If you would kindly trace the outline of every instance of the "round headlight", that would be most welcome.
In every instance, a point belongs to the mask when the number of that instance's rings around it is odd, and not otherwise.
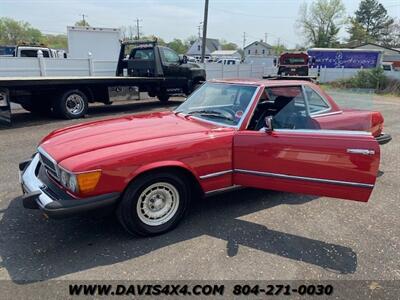
[[[69,181],[69,174],[63,170],[61,170],[60,173],[60,178],[61,184],[65,187],[67,187],[67,185]]]
[[[69,178],[68,182],[68,186],[67,186],[71,191],[76,192],[77,192],[77,184],[76,177],[73,175],[72,174]]]

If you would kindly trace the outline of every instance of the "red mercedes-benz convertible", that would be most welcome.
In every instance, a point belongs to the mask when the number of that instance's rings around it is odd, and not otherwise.
[[[324,196],[368,202],[376,180],[380,157],[380,148],[378,144],[390,141],[390,136],[383,133],[383,116],[378,112],[340,109],[328,95],[317,86],[309,82],[276,80],[223,80],[207,82],[197,90],[173,112],[149,113],[81,124],[54,131],[40,142],[37,153],[29,160],[23,162],[19,165],[22,186],[24,191],[23,201],[25,208],[39,208],[50,217],[59,218],[107,206],[114,208],[122,225],[131,233],[142,235],[160,234],[173,228],[183,216],[194,194],[205,195],[238,187],[250,187]]]

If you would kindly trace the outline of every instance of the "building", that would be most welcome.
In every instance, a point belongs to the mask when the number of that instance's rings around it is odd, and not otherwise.
[[[357,49],[368,49],[379,50],[383,51],[382,60],[383,62],[392,63],[393,63],[393,65],[394,69],[399,70],[400,68],[400,49],[396,48],[392,48],[383,46],[373,43],[365,43],[360,45],[352,47],[350,48]]]
[[[215,39],[207,38],[206,41],[205,56],[210,57],[212,52],[219,50],[221,50],[221,46],[218,40],[219,39]],[[195,57],[200,57],[202,53],[202,46],[201,48],[202,43],[202,39],[200,36],[191,46],[185,55]]]
[[[216,50],[211,53],[212,58],[217,59],[229,58],[234,59],[238,59],[240,60],[242,58],[241,55],[238,50]]]
[[[262,41],[255,41],[248,45],[244,48],[244,55],[245,57],[250,55],[255,56],[268,56],[275,55],[274,50],[273,52],[273,47],[267,43]]]

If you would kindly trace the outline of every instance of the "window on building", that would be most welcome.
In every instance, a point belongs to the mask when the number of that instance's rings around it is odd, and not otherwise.
[[[199,45],[197,47],[199,52],[201,50],[201,46]]]
[[[252,53],[251,52],[250,48],[248,51],[248,54]]]
[[[262,52],[262,54],[265,54],[265,49],[263,49]]]
[[[256,55],[258,51],[256,50],[258,49],[255,49],[255,53]]]

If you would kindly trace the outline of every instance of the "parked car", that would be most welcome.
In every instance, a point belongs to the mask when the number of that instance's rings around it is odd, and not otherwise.
[[[383,119],[379,112],[360,111],[340,109],[318,86],[306,81],[260,80],[219,80],[205,83],[174,111],[141,114],[75,125],[52,132],[41,141],[32,159],[22,162],[19,166],[24,194],[22,200],[26,208],[39,208],[49,217],[60,218],[103,207],[115,208],[119,221],[130,234],[153,235],[165,232],[175,227],[185,214],[191,200],[218,192],[231,190],[240,186],[341,198],[367,202],[371,194],[379,168],[380,148],[375,137],[381,141],[390,137],[382,133]]]
[[[240,59],[228,58],[223,58],[218,60],[217,59],[217,63],[219,63],[225,65],[233,65],[240,64]]]

